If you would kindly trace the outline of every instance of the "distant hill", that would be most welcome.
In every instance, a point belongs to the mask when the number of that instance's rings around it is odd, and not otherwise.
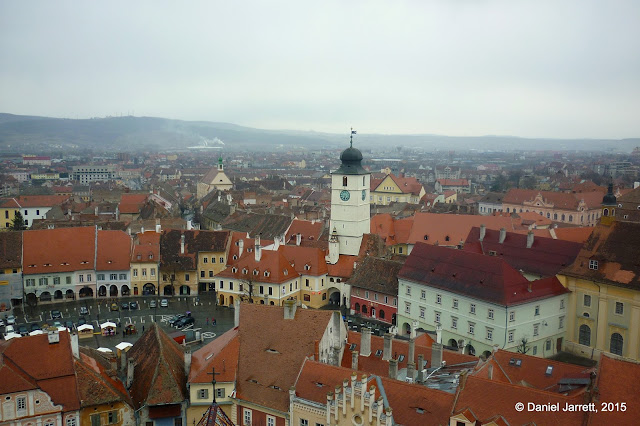
[[[0,152],[43,152],[63,149],[119,151],[181,150],[201,145],[216,138],[223,142],[226,150],[245,150],[249,149],[272,150],[279,147],[336,148],[346,145],[349,136],[307,131],[271,130],[256,129],[227,123],[176,120],[162,118],[129,116],[86,119],[67,119],[17,115],[0,113]],[[383,135],[362,133],[357,136],[358,147],[420,147],[425,149],[492,150],[587,150],[591,151],[614,150],[620,152],[630,152],[635,147],[640,145],[640,138],[616,140],[576,139],[530,139],[507,136],[458,137],[434,135]]]

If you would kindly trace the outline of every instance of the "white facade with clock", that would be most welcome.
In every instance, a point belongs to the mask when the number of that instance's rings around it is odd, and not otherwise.
[[[358,255],[364,233],[370,233],[370,203],[369,199],[370,181],[370,174],[361,166],[362,156],[361,151],[351,147],[342,152],[340,159],[342,163],[338,170],[332,173],[330,231],[338,240],[338,244],[330,244],[330,251],[337,246],[340,255]],[[337,261],[338,256],[330,252],[330,259]]]

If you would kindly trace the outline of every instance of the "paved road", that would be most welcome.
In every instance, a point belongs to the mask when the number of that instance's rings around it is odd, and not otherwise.
[[[160,301],[165,297],[149,296],[138,296],[133,297],[113,299],[117,303],[120,310],[111,312],[110,306],[112,302],[111,298],[95,299],[87,299],[46,304],[41,304],[35,307],[27,307],[23,312],[20,308],[15,310],[16,322],[16,327],[25,323],[28,327],[35,323],[40,325],[53,323],[51,316],[51,310],[59,310],[62,315],[62,319],[55,320],[60,322],[71,321],[76,325],[80,316],[79,312],[81,305],[89,309],[89,314],[84,316],[87,322],[92,325],[96,331],[100,329],[100,324],[109,321],[119,324],[116,336],[107,336],[95,335],[93,339],[81,339],[80,344],[94,348],[105,347],[115,350],[115,345],[123,341],[134,343],[141,335],[144,327],[153,322],[157,322],[167,333],[178,331],[168,325],[168,320],[176,314],[189,311],[195,319],[195,324],[188,326],[183,330],[191,330],[200,332],[204,339],[204,345],[233,327],[234,323],[234,311],[230,308],[216,306],[213,297],[200,296],[200,298],[175,296],[166,298],[170,304],[167,308],[160,307]],[[130,323],[135,324],[137,331],[136,335],[123,336],[122,331],[125,325]],[[139,304],[139,309],[133,310],[121,310],[121,303],[135,301]],[[157,303],[157,308],[149,308],[149,304],[154,299]],[[192,344],[192,350],[198,349],[202,344]],[[212,318],[216,318],[216,326],[212,325]]]

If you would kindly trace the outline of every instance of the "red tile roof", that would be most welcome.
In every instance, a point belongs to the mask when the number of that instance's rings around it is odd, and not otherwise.
[[[279,250],[286,259],[291,263],[292,263],[296,271],[301,275],[305,275],[320,276],[328,273],[327,263],[325,259],[326,253],[324,250],[312,247],[290,246],[280,246]]]
[[[135,214],[139,213],[148,198],[149,194],[122,194],[120,202],[118,206],[120,213],[129,214]]]
[[[133,240],[131,259],[132,264],[133,263],[158,262],[160,258],[160,236],[161,234],[154,231],[147,231],[147,232],[136,234]]]
[[[318,240],[318,239],[322,233],[324,226],[322,221],[311,221],[294,219],[286,233],[285,240],[284,240],[286,244],[296,244],[296,236],[299,232],[303,240]]]
[[[78,227],[76,228],[64,228],[40,230],[28,230],[23,232],[23,271],[25,275],[60,272],[69,272],[81,270],[95,270],[95,251],[96,227]]]
[[[488,256],[461,250],[457,250],[424,244],[416,244],[399,274],[400,278],[505,306],[509,306],[563,294],[569,291],[562,285],[555,276],[530,282],[520,273],[500,257]]]
[[[231,382],[235,380],[238,362],[239,346],[238,328],[236,327],[226,332],[192,354],[192,361],[188,379],[189,383],[211,383],[212,379],[211,372],[214,367],[216,371],[216,381],[221,382]]]
[[[96,271],[129,270],[130,266],[131,239],[129,235],[122,231],[116,231],[98,230],[98,246],[96,262]]]
[[[281,283],[290,280],[299,276],[298,272],[284,256],[281,251],[265,250],[261,249],[261,260],[255,261],[255,252],[250,252],[243,255],[233,266],[229,266],[224,270],[218,273],[217,277],[233,278],[241,280],[269,283]],[[264,276],[266,272],[268,276]]]
[[[443,186],[469,186],[469,181],[466,179],[448,179],[444,178],[446,179],[438,179],[437,182],[441,184]]]
[[[334,314],[332,311],[305,309],[297,308],[294,320],[284,320],[284,307],[277,306],[250,304],[241,304],[239,332],[240,343],[238,371],[236,387],[238,399],[247,401],[284,412],[289,411],[289,389],[295,382],[305,357],[314,355],[316,342],[320,341]]]
[[[106,368],[104,362],[100,362],[85,352],[90,352],[85,350],[80,353],[80,359],[75,360],[75,367],[78,386],[78,391],[80,398],[82,407],[88,407],[96,405],[107,404],[118,402],[124,402],[132,406],[130,397],[122,382],[117,379],[113,370]],[[95,358],[102,355],[94,353]]]
[[[583,199],[589,209],[598,208],[602,202],[602,193],[598,191],[582,193],[572,193],[523,189],[510,189],[505,195],[503,199],[503,203],[510,204],[516,204],[520,205],[526,202],[532,201],[540,194],[545,202],[553,204],[555,209],[573,210],[577,210],[580,201]]]
[[[637,402],[637,397],[640,393],[640,366],[637,362],[618,359],[604,354],[600,357],[600,362],[596,385],[598,391],[595,400],[598,412],[590,413],[589,425],[616,425],[635,424],[640,417],[640,406]],[[604,402],[618,403],[617,407],[610,411],[603,411],[600,404]],[[625,410],[619,409],[621,402],[626,404]]]
[[[63,203],[68,200],[69,200],[69,196],[65,195],[30,195],[26,196],[19,196],[14,198],[18,205],[22,208],[47,207],[52,207]]]
[[[416,213],[414,217],[412,229],[406,242],[412,244],[419,242],[430,244],[434,244],[454,246],[465,240],[472,227],[484,224],[489,229],[499,229],[504,228],[508,231],[514,230],[515,222],[511,217],[495,216],[459,215],[428,213]]]

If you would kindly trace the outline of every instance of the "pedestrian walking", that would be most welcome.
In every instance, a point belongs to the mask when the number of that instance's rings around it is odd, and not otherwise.
[[[208,327],[209,323],[209,319],[207,316],[206,320],[206,324]]]
[[[215,327],[216,323],[216,319],[214,318],[212,318],[212,325],[214,325]]]
[[[143,334],[145,330],[145,326],[143,324],[142,328]]]

